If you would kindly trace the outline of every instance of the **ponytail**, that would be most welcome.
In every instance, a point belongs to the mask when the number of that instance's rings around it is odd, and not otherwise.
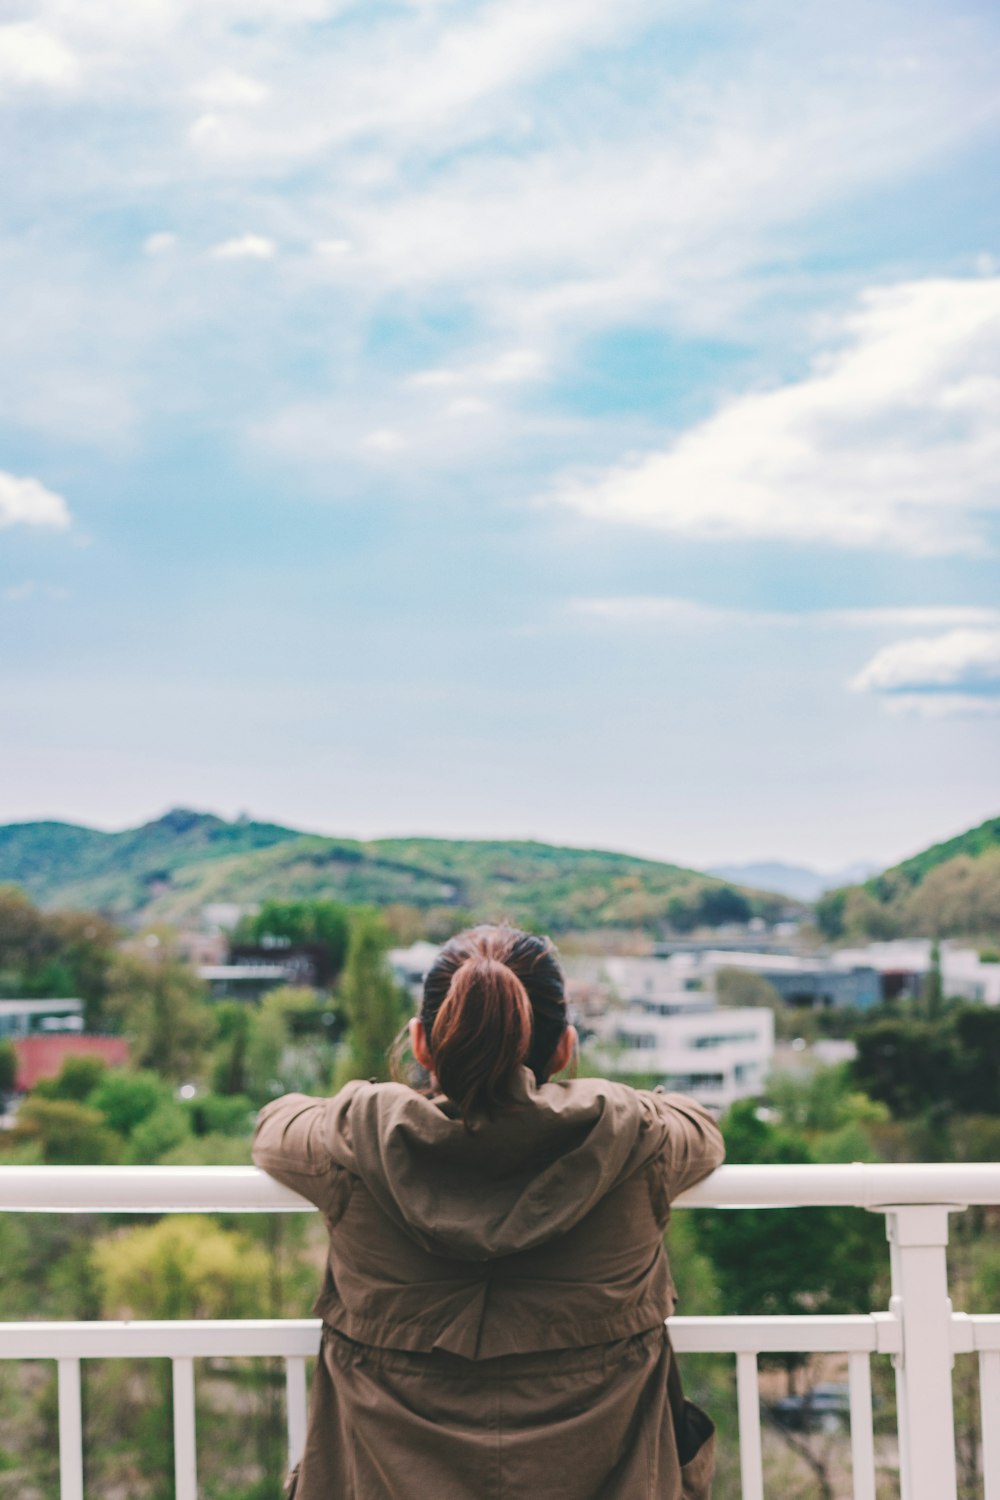
[[[519,1068],[526,1065],[540,1087],[550,1076],[552,1059],[568,1022],[564,980],[554,947],[548,939],[504,925],[482,925],[455,935],[440,951],[425,979],[420,1014],[438,1086],[458,1109],[467,1125],[475,1114],[490,1117],[512,1097]],[[399,1056],[393,1072],[400,1081],[413,1082],[405,1077]]]
[[[510,1097],[514,1076],[527,1059],[531,1046],[534,1020],[532,1004],[524,984],[514,971],[498,958],[479,954],[464,960],[452,975],[448,990],[433,1020],[428,1040],[441,1090],[454,1101],[466,1123],[477,1113],[492,1117],[499,1105]]]

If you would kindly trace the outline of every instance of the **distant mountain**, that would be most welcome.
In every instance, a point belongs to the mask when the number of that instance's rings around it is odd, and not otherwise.
[[[815,901],[828,890],[860,881],[873,873],[877,866],[867,862],[858,862],[841,870],[825,874],[809,867],[794,865],[778,861],[713,866],[708,873],[725,880],[784,895],[795,900],[810,903]]]
[[[740,890],[697,871],[613,852],[560,847],[527,841],[456,841],[428,838],[383,839],[369,842],[321,836],[244,818],[230,823],[212,814],[178,809],[138,828],[114,834],[57,822],[0,825],[0,882],[15,882],[46,908],[97,909],[121,920],[192,922],[205,904],[326,896],[352,903],[405,903],[423,910],[450,906],[481,920],[503,917],[556,932],[610,925],[659,932],[669,925],[710,925],[747,915],[776,916],[781,906],[773,895]]]

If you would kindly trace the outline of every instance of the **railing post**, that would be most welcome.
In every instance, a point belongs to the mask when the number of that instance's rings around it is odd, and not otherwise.
[[[896,1378],[902,1500],[956,1500],[957,1490],[952,1382],[952,1310],[948,1292],[946,1257],[949,1207],[941,1205],[887,1207],[887,1235],[891,1246],[892,1311],[902,1322],[902,1353],[893,1356]]]

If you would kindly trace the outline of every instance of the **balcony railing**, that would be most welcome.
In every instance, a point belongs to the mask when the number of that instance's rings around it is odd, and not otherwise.
[[[766,1353],[845,1354],[849,1372],[850,1431],[854,1500],[876,1500],[870,1355],[889,1354],[896,1370],[901,1500],[956,1500],[955,1432],[951,1372],[956,1353],[979,1354],[984,1500],[1000,1500],[1000,1315],[955,1314],[949,1301],[946,1262],[949,1214],[971,1205],[1000,1205],[1000,1165],[725,1166],[677,1201],[678,1206],[717,1209],[854,1206],[885,1215],[889,1242],[892,1296],[887,1311],[849,1316],[674,1318],[671,1334],[678,1351],[735,1354],[743,1500],[764,1500],[757,1357]],[[292,1465],[302,1452],[306,1419],[306,1361],[318,1348],[319,1322],[305,1320],[127,1322],[27,1322],[0,1324],[0,1359],[57,1361],[61,1500],[84,1500],[80,1382],[80,1359],[159,1356],[173,1361],[175,1500],[198,1500],[193,1360],[200,1357],[278,1356],[286,1363],[288,1455]],[[75,1212],[313,1212],[312,1206],[251,1167],[0,1167],[0,1211]]]

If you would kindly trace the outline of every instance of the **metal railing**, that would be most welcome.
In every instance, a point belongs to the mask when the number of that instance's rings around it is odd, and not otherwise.
[[[764,1353],[832,1353],[848,1357],[853,1500],[876,1500],[870,1355],[890,1354],[896,1371],[901,1500],[957,1500],[952,1368],[955,1353],[979,1354],[984,1500],[1000,1500],[1000,1315],[955,1314],[949,1300],[946,1260],[949,1214],[971,1205],[1000,1205],[1000,1165],[853,1165],[725,1166],[677,1200],[677,1206],[718,1209],[854,1206],[885,1214],[889,1242],[892,1295],[886,1312],[849,1316],[672,1318],[672,1339],[679,1352],[735,1354],[743,1500],[764,1500],[757,1358]],[[285,1361],[289,1461],[294,1464],[302,1452],[306,1420],[306,1360],[318,1350],[319,1322],[309,1319],[145,1322],[27,1322],[0,1324],[0,1359],[54,1359],[58,1366],[61,1500],[84,1500],[79,1361],[92,1358],[159,1357],[173,1361],[175,1500],[198,1500],[193,1361],[200,1357],[278,1356]],[[71,1212],[314,1212],[312,1205],[251,1167],[0,1167],[0,1211]]]

